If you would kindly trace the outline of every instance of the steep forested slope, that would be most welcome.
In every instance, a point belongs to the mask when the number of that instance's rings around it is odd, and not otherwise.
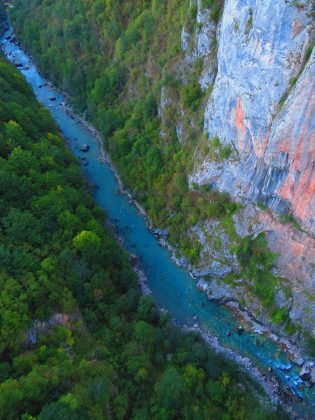
[[[251,382],[232,365],[215,355],[194,335],[184,335],[169,323],[166,316],[160,317],[150,299],[140,296],[136,277],[131,268],[127,256],[113,239],[105,226],[104,217],[89,195],[77,162],[67,149],[48,112],[38,104],[22,76],[15,68],[0,58],[0,346],[0,419],[87,419],[120,418],[155,419],[185,418],[189,419],[216,418],[279,418],[279,413],[271,414],[260,406],[253,394]]]
[[[5,10],[4,3],[2,2],[0,2],[0,33],[1,35],[4,28],[3,27],[3,20],[5,16]]]
[[[15,0],[11,17],[18,35],[36,59],[42,72],[69,93],[74,106],[92,120],[102,133],[107,147],[126,185],[143,205],[156,226],[168,229],[168,239],[178,250],[184,264],[208,280],[213,300],[236,300],[262,322],[290,335],[300,344],[303,336],[314,336],[313,286],[315,241],[299,228],[291,213],[280,218],[266,210],[266,205],[285,203],[273,193],[284,172],[267,168],[260,158],[256,161],[250,147],[251,127],[255,128],[256,119],[260,121],[257,131],[264,146],[266,125],[263,119],[252,115],[269,91],[272,103],[266,106],[273,117],[280,109],[279,100],[283,104],[296,82],[288,80],[303,68],[311,53],[312,33],[309,23],[311,6],[304,2],[270,2],[256,11],[254,1],[242,2],[234,7],[233,2],[217,0],[179,1],[172,0],[132,1],[109,0],[92,2],[87,0],[61,1]],[[245,112],[241,101],[237,101],[238,88],[245,84],[236,77],[238,68],[245,69],[239,76],[247,80],[246,72],[248,60],[253,61],[253,75],[269,68],[279,76],[268,90],[258,85],[255,105],[251,103],[251,89],[257,82],[249,78],[249,87],[238,94],[250,99]],[[264,36],[259,40],[260,33],[258,17],[270,14],[274,6],[273,18],[284,24],[273,24],[269,34],[266,20],[266,52],[277,40],[280,64],[264,53]],[[289,59],[291,46],[297,56],[289,70],[281,59],[281,50]],[[245,205],[232,201],[227,191],[238,198],[245,185],[249,193],[243,197]],[[276,165],[283,167],[287,154],[282,148],[280,154],[271,158]],[[242,150],[246,151],[247,166],[239,165]],[[229,46],[233,46],[234,62],[229,61]],[[255,200],[253,207],[248,208],[248,196]],[[305,152],[308,167],[313,168],[309,155]],[[291,25],[295,40],[289,45]],[[258,156],[262,149],[259,144],[255,149]],[[227,90],[226,79],[233,88]]]

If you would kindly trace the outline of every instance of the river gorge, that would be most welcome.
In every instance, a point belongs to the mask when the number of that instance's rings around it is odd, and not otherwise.
[[[293,415],[310,419],[315,417],[315,391],[304,382],[299,376],[301,360],[297,360],[297,355],[291,355],[277,337],[272,340],[264,329],[260,330],[256,324],[256,331],[243,319],[234,313],[232,309],[208,300],[207,295],[196,287],[195,281],[186,270],[175,263],[170,250],[166,247],[162,247],[158,239],[149,229],[145,216],[141,214],[127,194],[122,193],[118,180],[102,148],[101,140],[96,131],[72,112],[67,103],[67,98],[40,75],[32,59],[18,45],[10,27],[5,33],[1,41],[1,47],[7,59],[17,66],[33,89],[39,101],[48,108],[73,154],[80,160],[83,172],[90,185],[94,198],[107,215],[110,223],[114,228],[124,247],[129,253],[135,256],[144,278],[144,291],[150,294],[160,309],[168,312],[175,322],[185,329],[198,330],[209,344],[236,361],[252,373],[274,400],[284,400]]]

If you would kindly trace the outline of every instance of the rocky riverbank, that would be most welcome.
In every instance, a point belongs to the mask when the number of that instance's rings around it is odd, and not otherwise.
[[[167,241],[167,230],[162,230],[155,227],[143,208],[130,192],[126,190],[115,166],[103,146],[103,140],[101,134],[88,122],[83,117],[75,114],[70,106],[63,102],[64,110],[69,116],[91,133],[98,140],[100,147],[100,154],[99,159],[110,166],[116,178],[119,188],[119,193],[127,196],[130,204],[134,205],[141,216],[145,218],[147,227],[158,240],[161,246],[166,248],[171,252],[173,260],[177,266],[184,267],[189,273],[191,277],[195,282],[197,288],[205,292],[210,300],[216,300],[221,304],[225,304],[234,314],[239,321],[239,325],[248,330],[267,337],[278,344],[284,352],[288,354],[293,363],[303,368],[303,364],[312,362],[312,359],[308,358],[301,353],[300,349],[286,338],[281,337],[270,330],[269,326],[260,322],[250,313],[242,309],[236,300],[227,298],[223,301],[215,298],[215,294],[209,294],[209,283],[203,279],[185,257],[178,257],[178,250]],[[207,332],[201,331],[196,323],[194,327],[186,327],[199,331],[208,344],[224,353],[247,369],[255,379],[262,380],[258,375],[259,370],[246,358],[241,357],[231,350],[220,345],[218,339]],[[130,258],[133,268],[139,279],[142,293],[147,295],[151,294],[148,284],[147,278],[139,260],[135,255],[130,254]],[[124,245],[124,241],[117,231],[113,223],[108,222],[111,229],[122,246]],[[269,389],[268,395],[273,395],[276,388],[267,381]],[[293,399],[293,394],[288,391],[286,394],[287,399],[290,394]],[[278,397],[280,400],[280,393]]]
[[[289,407],[285,404],[292,399],[292,394],[283,390],[278,380],[274,376],[270,375],[268,376],[260,372],[248,358],[238,355],[230,349],[223,347],[217,338],[208,332],[202,331],[199,327],[195,326],[191,327],[185,325],[184,330],[187,331],[198,332],[203,338],[205,342],[219,354],[223,354],[226,358],[235,362],[248,372],[258,382],[274,404],[281,404],[287,411],[291,411]]]
[[[274,376],[268,377],[257,369],[250,360],[239,355],[220,344],[218,338],[202,330],[196,322],[193,327],[189,326],[180,326],[185,330],[199,332],[205,341],[214,349],[240,365],[249,372],[251,376],[261,384],[264,390],[273,402],[277,403],[281,402],[286,410],[292,415],[294,414],[291,408],[286,403],[298,398],[290,389],[283,390],[279,382]],[[126,195],[130,203],[136,207],[139,213],[145,218],[147,227],[158,240],[161,246],[166,248],[172,253],[172,258],[176,265],[186,268],[199,289],[204,291],[200,284],[209,284],[202,279],[194,274],[192,265],[183,257],[177,257],[178,250],[167,241],[167,230],[162,230],[154,227],[152,222],[141,205],[137,201],[130,192],[126,190],[116,168],[111,161],[107,153],[104,149],[101,135],[86,123],[92,133],[96,134],[101,147],[101,158],[108,163],[112,169],[118,183],[120,193]],[[301,368],[301,376],[305,366],[313,366],[312,360],[303,355],[296,345],[292,344],[288,339],[279,336],[274,333],[266,326],[260,323],[248,312],[241,309],[238,302],[232,300],[224,303],[235,315],[238,320],[240,325],[244,328],[264,336],[277,343],[284,352],[288,354],[293,363]],[[138,276],[141,287],[142,293],[149,295],[151,292],[147,283],[147,278],[141,266],[139,259],[135,255],[130,254],[134,270]],[[116,231],[117,238],[123,246],[123,240]],[[163,307],[159,309],[163,312]],[[312,373],[310,377],[312,380]]]
[[[249,312],[241,308],[238,301],[227,298],[225,302],[220,299],[215,299],[213,294],[208,295],[209,283],[203,279],[203,276],[196,275],[196,271],[186,258],[182,257],[178,257],[178,250],[167,241],[167,230],[162,230],[155,227],[142,206],[133,196],[130,192],[126,190],[115,166],[103,146],[103,140],[101,134],[89,123],[82,117],[75,114],[69,105],[65,105],[66,112],[80,124],[86,128],[98,141],[100,145],[100,159],[109,164],[116,178],[119,188],[119,192],[127,196],[130,204],[134,205],[141,216],[145,218],[147,227],[158,240],[161,246],[166,248],[171,252],[173,260],[177,266],[184,267],[189,273],[191,277],[195,282],[197,288],[205,292],[210,300],[217,300],[219,303],[224,304],[232,311],[242,327],[248,330],[264,336],[277,343],[284,352],[288,354],[293,363],[300,367],[306,363],[310,363],[314,360],[304,355],[298,347],[287,338],[281,337],[270,330],[269,326],[260,322]],[[149,295],[151,292],[148,286],[146,276],[136,255],[130,254],[131,261],[135,272],[138,276],[142,293]],[[123,239],[118,233],[113,223],[108,222],[119,242],[124,245]],[[243,358],[235,354],[232,350],[226,349],[226,351],[232,354],[234,359],[238,362],[237,357]],[[212,336],[210,340],[214,343],[219,341]],[[201,333],[203,335],[208,333]]]

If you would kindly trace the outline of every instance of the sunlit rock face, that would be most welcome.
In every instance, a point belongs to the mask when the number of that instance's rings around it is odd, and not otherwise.
[[[306,0],[297,2],[282,0],[226,0],[222,20],[217,31],[217,41],[218,45],[217,62],[218,70],[213,89],[205,111],[204,126],[209,135],[209,139],[217,135],[221,142],[233,144],[235,151],[230,159],[222,163],[213,163],[206,159],[197,165],[189,181],[201,184],[208,183],[217,188],[223,190],[244,201],[262,202],[277,211],[284,212],[292,210],[294,214],[311,233],[315,234],[315,62],[315,52],[309,57],[310,47],[314,42],[314,27],[310,13],[311,3]]]
[[[315,49],[312,55],[296,85],[296,87],[288,98],[282,110],[274,121],[271,130],[267,148],[264,158],[268,166],[276,167],[286,172],[282,182],[278,184],[275,190],[276,194],[283,199],[289,202],[295,214],[311,232],[315,233]]]

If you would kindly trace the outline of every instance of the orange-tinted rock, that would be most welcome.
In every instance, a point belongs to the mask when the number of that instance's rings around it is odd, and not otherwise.
[[[289,202],[294,214],[303,224],[306,228],[315,233],[315,123],[315,66],[314,55],[297,84],[296,88],[289,97],[286,105],[277,118],[274,123],[274,128],[270,139],[266,156],[266,160],[267,164],[272,164],[277,154],[283,152],[287,153],[287,163],[286,167],[287,173],[283,180],[278,186],[275,191],[280,197]]]
[[[244,143],[246,131],[245,123],[244,121],[245,113],[242,107],[242,102],[240,98],[238,98],[237,102],[237,106],[235,110],[235,123],[238,133],[238,144],[240,149],[243,150],[244,148]]]

